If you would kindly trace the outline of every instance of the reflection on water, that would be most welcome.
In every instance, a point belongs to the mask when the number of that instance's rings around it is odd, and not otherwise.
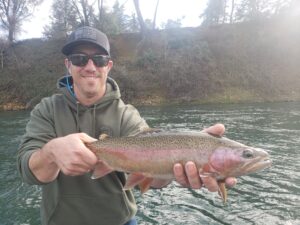
[[[230,138],[252,146],[264,148],[270,153],[273,161],[272,167],[261,172],[238,178],[239,183],[234,188],[230,189],[228,203],[224,205],[219,196],[204,189],[198,190],[193,190],[182,188],[175,182],[161,190],[150,190],[142,196],[135,191],[139,210],[137,216],[139,224],[192,224],[253,224],[257,225],[264,224],[293,225],[300,224],[300,111],[300,103],[274,103],[270,104],[245,104],[157,107],[140,107],[141,114],[148,122],[153,127],[186,131],[193,130],[198,130],[216,123],[222,123],[226,125],[226,136]],[[18,144],[29,114],[22,112],[2,112],[0,119],[1,130],[0,135],[1,148],[0,155],[0,165],[1,169],[0,180],[1,187],[0,192],[0,224],[23,224],[36,225],[40,224],[39,213],[40,192],[38,187],[33,187],[21,183],[16,172],[15,155]]]

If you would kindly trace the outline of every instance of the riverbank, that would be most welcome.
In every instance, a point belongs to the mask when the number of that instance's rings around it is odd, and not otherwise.
[[[115,65],[109,75],[116,80],[119,85],[124,101],[136,105],[151,105],[189,103],[230,103],[255,102],[300,101],[300,69],[299,65],[300,57],[300,29],[298,29],[298,22],[300,18],[276,18],[272,20],[247,23],[218,25],[209,27],[181,28],[151,31],[145,38],[138,33],[130,33],[110,36],[111,44],[111,54]],[[30,109],[44,97],[49,96],[56,92],[56,81],[65,74],[64,58],[60,51],[66,40],[31,39],[16,43],[5,52],[3,67],[0,71],[0,110],[17,110]]]
[[[267,101],[262,99],[245,99],[241,100],[240,98],[235,99],[235,101],[232,99],[230,100],[226,98],[226,100],[218,98],[214,99],[201,100],[197,101],[195,100],[191,101],[183,100],[184,99],[170,102],[165,99],[153,98],[155,99],[145,99],[142,101],[138,101],[128,102],[128,104],[131,104],[137,107],[159,106],[163,106],[190,105],[188,106],[196,105],[200,105],[221,104],[219,105],[225,104],[223,105],[230,104],[242,104],[263,103],[268,103],[266,104],[273,103],[294,102],[300,102],[300,98],[296,99],[292,99],[270,100]],[[35,105],[26,105],[21,103],[11,102],[13,103],[0,104],[0,112],[3,111],[17,111],[32,110]]]

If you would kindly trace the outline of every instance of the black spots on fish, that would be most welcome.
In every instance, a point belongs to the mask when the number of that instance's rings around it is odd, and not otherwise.
[[[245,149],[243,152],[242,156],[247,159],[250,159],[254,157],[254,155],[253,151],[249,149]]]

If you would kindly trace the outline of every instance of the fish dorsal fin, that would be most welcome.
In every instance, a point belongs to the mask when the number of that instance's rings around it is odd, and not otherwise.
[[[212,133],[207,132],[204,130],[205,131],[201,131],[199,132],[208,136],[211,136],[217,138],[222,138],[223,136],[224,135],[220,135]]]
[[[104,133],[99,135],[99,140],[105,140],[106,138],[110,138],[110,136],[108,134]]]
[[[144,135],[148,135],[149,133],[149,135],[154,133],[158,133],[162,131],[161,129],[155,128],[146,128],[142,130],[135,136]]]

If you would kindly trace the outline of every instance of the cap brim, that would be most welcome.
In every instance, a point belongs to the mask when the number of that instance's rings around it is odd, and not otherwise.
[[[63,46],[62,50],[61,50],[63,54],[67,56],[71,54],[73,49],[77,46],[84,44],[93,44],[98,47],[102,50],[108,55],[109,55],[108,51],[102,46],[95,42],[90,40],[76,40],[78,41],[71,42],[67,44],[64,46]]]

